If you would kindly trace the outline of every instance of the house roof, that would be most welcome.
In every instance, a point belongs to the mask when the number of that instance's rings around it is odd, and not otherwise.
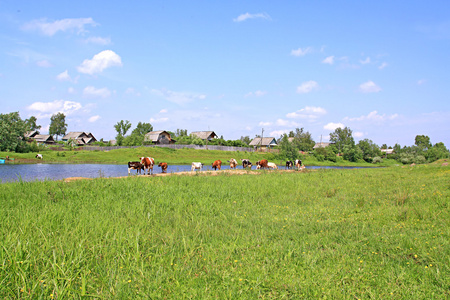
[[[152,131],[145,134],[145,140],[148,141],[157,142],[160,135],[160,134],[165,133],[167,133],[169,136],[170,138],[170,134],[166,131],[163,130],[159,131]]]
[[[218,136],[213,132],[215,131],[197,131],[195,132],[191,132],[192,135],[194,135],[203,140],[205,140],[211,137],[212,138],[214,138]]]
[[[327,142],[319,142],[318,144],[317,142],[313,148],[314,149],[319,148],[323,148],[327,147],[332,144],[333,144],[335,143]]]
[[[28,131],[25,133],[25,137],[27,138],[31,138],[37,136],[35,135],[39,135],[39,131],[34,130],[32,131]]]
[[[394,153],[394,149],[382,149],[379,151],[384,152],[387,154],[393,154]]]
[[[261,137],[256,137],[251,141],[249,145],[252,146],[268,146],[277,145],[276,139],[273,137],[267,137],[259,138]]]
[[[84,132],[70,132],[68,133],[61,139],[65,140],[74,139],[74,140],[78,139],[81,135],[85,134],[86,136],[86,133]]]
[[[52,136],[50,135],[36,135],[33,137],[36,141],[37,142],[54,142],[54,140]]]

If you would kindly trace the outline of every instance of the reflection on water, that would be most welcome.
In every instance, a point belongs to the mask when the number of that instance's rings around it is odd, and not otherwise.
[[[70,177],[87,177],[91,178],[104,177],[111,177],[128,176],[128,170],[127,165],[99,164],[6,164],[4,165],[0,165],[0,176],[1,182],[25,181],[44,180],[58,180]],[[191,165],[169,165],[167,172],[171,173],[187,171],[191,171]],[[356,168],[354,167],[306,166],[307,169],[330,168]],[[153,174],[161,173],[161,167],[154,166]],[[204,170],[212,170],[211,166],[204,165]],[[130,175],[136,175],[136,170],[132,170]],[[229,169],[229,165],[225,165],[221,169]],[[280,167],[280,169],[284,169],[284,167]]]

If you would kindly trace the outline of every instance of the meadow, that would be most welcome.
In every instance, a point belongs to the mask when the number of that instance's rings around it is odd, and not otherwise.
[[[326,299],[448,299],[450,295],[450,209],[450,167],[431,164],[421,166],[299,172],[262,171],[239,175],[208,176],[198,173],[194,176],[138,177],[111,179],[102,178],[70,182],[56,181],[7,183],[0,186],[0,294],[0,298],[43,299],[91,298],[96,299],[212,299]]]

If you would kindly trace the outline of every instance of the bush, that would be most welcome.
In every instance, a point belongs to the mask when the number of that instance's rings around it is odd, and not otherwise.
[[[377,164],[377,163],[381,163],[382,162],[382,158],[378,156],[377,156],[372,159],[372,163]]]

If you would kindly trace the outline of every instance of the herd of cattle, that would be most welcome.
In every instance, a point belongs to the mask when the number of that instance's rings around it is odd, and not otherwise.
[[[141,174],[141,170],[144,171],[144,176],[147,171],[147,175],[153,174],[153,168],[155,164],[154,158],[148,157],[141,157],[140,161],[128,162],[128,173],[129,175],[131,170],[137,170],[137,173]],[[256,162],[256,169],[278,169],[278,167],[275,163],[269,162],[264,159]],[[302,161],[297,159],[295,162],[290,161],[286,161],[285,169],[291,169],[295,167],[297,170],[301,170],[306,167],[302,164]],[[191,171],[199,170],[201,171],[204,165],[203,163],[199,162],[193,162],[191,165]],[[243,169],[252,168],[253,164],[251,163],[249,159],[241,159]],[[222,160],[216,160],[212,165],[213,170],[220,170],[222,165]],[[233,158],[227,161],[230,165],[230,169],[236,169],[238,165],[237,161]],[[158,163],[158,167],[161,167],[162,173],[167,172],[168,164],[164,162]]]

